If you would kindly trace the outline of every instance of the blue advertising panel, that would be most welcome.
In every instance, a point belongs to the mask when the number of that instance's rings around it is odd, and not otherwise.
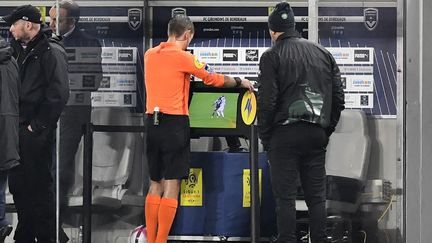
[[[346,98],[346,107],[350,109],[362,109],[369,115],[380,117],[396,117],[396,44],[396,7],[381,7],[377,8],[361,7],[321,7],[319,11],[319,43],[326,47],[334,56],[341,70]],[[266,49],[272,45],[267,26],[267,17],[271,8],[262,7],[180,7],[154,7],[153,14],[153,31],[153,41],[154,45],[166,40],[166,27],[171,16],[178,14],[187,14],[195,24],[195,36],[190,46],[190,51],[201,60],[211,65],[216,72],[254,79],[258,76],[258,71],[259,58]],[[307,35],[308,10],[304,7],[293,7],[296,18],[296,28],[306,39]]]
[[[65,45],[69,63],[69,74],[71,94],[68,105],[91,105],[95,107],[123,107],[130,108],[132,112],[143,112],[143,105],[145,101],[143,74],[143,60],[144,16],[142,7],[99,7],[80,6],[81,15],[77,26],[88,36],[97,39],[102,47],[100,53],[94,53],[96,48],[83,46]],[[9,32],[9,28],[4,21],[0,19],[0,35],[9,40],[13,38]],[[50,22],[49,13],[51,6],[37,6],[41,11],[47,24]],[[15,7],[0,7],[0,16],[4,16],[10,13]],[[102,73],[100,81],[95,82],[91,77],[94,73]]]

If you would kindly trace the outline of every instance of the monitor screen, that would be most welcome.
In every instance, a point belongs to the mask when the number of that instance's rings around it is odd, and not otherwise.
[[[239,93],[223,92],[194,92],[192,99],[190,103],[189,110],[190,124],[191,128],[237,128],[237,113],[238,101]]]

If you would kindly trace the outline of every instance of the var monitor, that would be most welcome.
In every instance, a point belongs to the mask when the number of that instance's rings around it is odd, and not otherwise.
[[[255,95],[249,92],[245,89],[237,88],[219,88],[209,87],[200,82],[191,82],[191,94],[189,106],[189,112],[191,131],[191,137],[220,136],[231,136],[250,137],[250,128],[249,124],[255,119],[256,109],[256,102]]]

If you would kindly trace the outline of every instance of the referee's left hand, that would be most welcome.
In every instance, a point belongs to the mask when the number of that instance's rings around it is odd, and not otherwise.
[[[243,78],[240,86],[243,88],[245,88],[252,92],[254,91],[254,87],[252,83],[247,79],[245,79]]]

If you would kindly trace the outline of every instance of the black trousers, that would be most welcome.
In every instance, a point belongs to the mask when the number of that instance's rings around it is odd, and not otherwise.
[[[10,190],[13,195],[13,197],[18,216],[18,223],[14,238],[17,243],[45,242],[55,242],[55,198],[52,190],[53,186],[53,178],[51,172],[52,161],[53,157],[54,131],[48,128],[38,133],[33,133],[27,130],[27,126],[20,126],[19,135],[19,143],[21,160],[21,164],[10,171],[9,178],[9,182]]]
[[[60,154],[59,163],[59,189],[60,211],[60,226],[68,215],[68,194],[74,184],[75,174],[75,158],[83,133],[83,126],[87,123],[91,121],[91,106],[66,106],[60,118],[60,147],[59,156]],[[53,166],[53,175],[56,174],[55,166]]]
[[[305,195],[305,200],[308,207],[310,218],[310,223],[311,239],[313,243],[322,242],[326,241],[325,229],[326,225],[326,211],[325,207],[326,185],[325,156],[328,139],[323,128],[317,125],[305,122],[299,122],[288,125],[276,127],[273,131],[268,154],[269,158],[273,192],[276,203],[276,209],[278,232],[278,243],[293,243],[297,242],[296,235],[296,215],[295,200],[297,195],[298,175],[300,179]]]

